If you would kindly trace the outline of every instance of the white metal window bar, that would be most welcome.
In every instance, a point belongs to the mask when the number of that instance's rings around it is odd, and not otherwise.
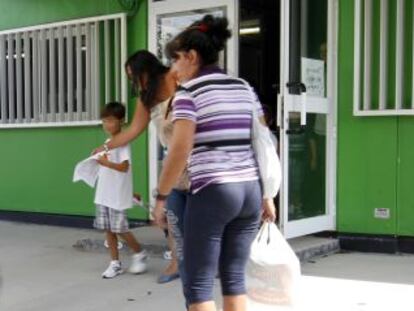
[[[99,112],[102,104],[114,100],[126,103],[127,97],[126,77],[123,73],[123,65],[126,60],[126,14],[121,14],[109,15],[68,21],[10,30],[0,31],[0,128],[94,125],[99,123]]]
[[[406,85],[404,77],[404,70],[405,46],[412,44],[414,49],[414,34],[411,42],[404,42],[405,8],[405,0],[396,0],[396,24],[395,59],[389,59],[389,52],[389,7],[392,0],[380,0],[380,29],[379,70],[379,102],[376,107],[372,107],[372,82],[376,77],[372,77],[372,55],[377,52],[372,50],[373,31],[377,31],[373,27],[373,0],[355,0],[354,43],[354,89],[353,98],[354,106],[353,113],[358,116],[414,115],[414,56],[413,54],[412,82],[412,86]],[[411,103],[410,107],[406,107],[402,104],[404,100],[403,93],[405,87],[411,87]],[[387,90],[390,83],[395,83],[395,95],[393,100],[387,105],[389,95]],[[395,76],[390,76],[388,68],[391,63],[395,64]],[[362,69],[362,62],[364,65]]]

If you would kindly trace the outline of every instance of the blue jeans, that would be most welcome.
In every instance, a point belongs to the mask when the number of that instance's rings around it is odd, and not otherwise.
[[[184,240],[184,217],[188,196],[188,192],[183,190],[173,189],[169,195],[166,202],[167,216],[167,220],[171,230],[171,233],[175,241],[176,249],[176,253],[178,264],[178,269],[183,286],[185,285],[185,279],[186,281],[184,270],[184,254],[183,250]]]
[[[189,196],[187,209],[185,214],[184,255],[184,264],[186,276],[184,287],[187,304],[199,303],[213,300],[212,294],[215,276],[218,268],[220,275],[223,296],[231,296],[245,294],[245,268],[248,258],[251,244],[259,228],[261,212],[262,193],[259,181],[249,181],[245,182],[209,185],[195,194]]]

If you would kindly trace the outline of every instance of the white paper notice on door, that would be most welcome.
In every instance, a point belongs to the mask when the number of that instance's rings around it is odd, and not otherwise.
[[[306,85],[307,95],[319,97],[325,97],[325,65],[323,60],[313,59],[301,57],[301,80]]]

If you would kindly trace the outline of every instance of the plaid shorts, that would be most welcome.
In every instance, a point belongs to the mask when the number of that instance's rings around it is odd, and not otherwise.
[[[117,210],[104,206],[100,205],[96,205],[96,216],[94,222],[94,228],[101,230],[108,230],[114,233],[124,233],[129,232],[129,225],[127,217],[127,214],[125,210],[121,211]]]

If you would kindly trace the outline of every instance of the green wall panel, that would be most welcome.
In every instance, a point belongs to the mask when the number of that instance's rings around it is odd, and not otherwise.
[[[339,62],[338,132],[337,227],[338,231],[343,232],[379,234],[395,234],[397,219],[396,200],[397,178],[397,117],[354,117],[352,113],[353,107],[353,37],[348,34],[353,33],[354,11],[354,1],[340,0]],[[374,208],[390,208],[391,218],[387,220],[383,220],[374,218]]]
[[[75,184],[71,182],[75,164],[88,156],[93,148],[103,143],[105,136],[100,126],[93,127],[63,128],[28,129],[0,129],[1,150],[0,155],[0,210],[21,211],[28,211],[74,215],[94,215],[94,210],[93,200],[95,191],[82,183]],[[122,12],[117,0],[17,0],[0,0],[0,30],[40,24],[77,18]],[[144,195],[147,201],[148,182],[147,134],[145,134],[132,144],[133,162],[134,190]],[[147,5],[145,1],[136,16],[128,18],[128,49],[129,53],[138,49],[146,48],[147,43]],[[134,209],[129,211],[132,218],[147,219],[147,214],[144,210]],[[133,114],[135,103],[131,98],[128,104],[130,118]]]
[[[413,188],[414,170],[414,149],[413,145],[414,121],[414,116],[399,117],[398,138],[399,165],[398,172],[398,230],[397,235],[414,236],[414,192]],[[406,28],[405,36],[406,42],[410,42],[413,37],[413,20],[412,16],[413,8],[413,1],[406,2],[405,30]],[[404,79],[405,86],[404,89],[404,107],[411,107],[412,93],[411,87],[412,83],[412,71],[406,69]],[[411,43],[404,46],[405,53],[404,68],[412,68],[413,58],[413,51]]]
[[[409,236],[414,236],[414,163],[414,147],[413,143],[414,123],[414,117],[401,117],[399,120],[399,159],[398,182],[398,235]]]

